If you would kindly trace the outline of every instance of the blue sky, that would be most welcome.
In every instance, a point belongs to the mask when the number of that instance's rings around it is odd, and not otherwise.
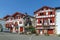
[[[60,7],[60,0],[0,0],[0,18],[2,18],[7,15],[9,14],[10,15],[14,14],[15,12],[19,12],[23,13],[27,12],[28,14],[33,16],[35,14],[33,12],[42,7],[43,6],[58,7]]]

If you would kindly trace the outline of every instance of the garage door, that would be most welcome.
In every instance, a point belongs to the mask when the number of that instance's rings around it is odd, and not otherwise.
[[[53,34],[53,29],[48,29],[48,34]]]

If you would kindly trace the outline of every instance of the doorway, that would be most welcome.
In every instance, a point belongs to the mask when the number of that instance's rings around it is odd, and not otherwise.
[[[44,30],[40,29],[40,33],[42,36],[43,32],[43,31]]]

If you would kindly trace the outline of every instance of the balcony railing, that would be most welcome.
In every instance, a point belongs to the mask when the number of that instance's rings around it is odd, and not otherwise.
[[[43,27],[47,27],[50,26],[48,22],[42,24]]]

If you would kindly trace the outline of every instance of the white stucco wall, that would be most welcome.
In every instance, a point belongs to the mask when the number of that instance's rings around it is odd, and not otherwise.
[[[56,11],[56,29],[57,33],[55,34],[60,34],[60,9],[59,9],[57,10]]]
[[[0,24],[2,25],[3,31],[6,31],[5,22],[4,20],[0,20]],[[9,30],[8,29],[8,31],[9,31]]]
[[[23,28],[24,24],[24,19],[22,17],[18,22],[18,23],[19,28],[21,25]],[[19,21],[23,22],[21,23],[23,24],[19,24]]]
[[[21,25],[23,28],[24,24],[24,19],[22,18],[18,19],[16,19],[13,21],[15,22],[13,23],[18,22],[18,26],[20,27]],[[23,24],[19,24],[20,20],[22,23]]]

